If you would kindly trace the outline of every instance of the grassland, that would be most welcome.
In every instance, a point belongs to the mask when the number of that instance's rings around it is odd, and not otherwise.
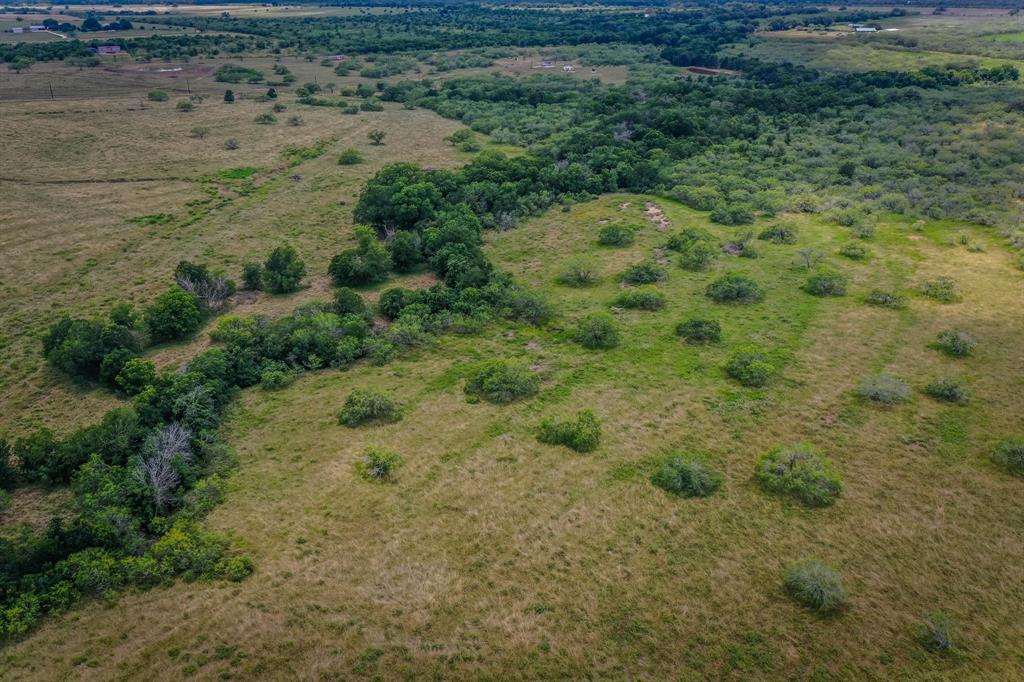
[[[620,194],[551,214],[489,239],[488,254],[521,280],[557,296],[559,321],[550,329],[494,328],[480,338],[445,337],[435,347],[392,365],[310,375],[282,392],[247,392],[225,431],[240,460],[227,500],[208,521],[258,561],[258,573],[241,585],[181,584],[85,607],[50,622],[0,658],[7,679],[214,678],[224,673],[244,678],[421,677],[731,679],[1010,678],[1019,670],[1024,549],[1012,539],[1024,520],[1015,499],[1018,482],[990,467],[984,456],[990,444],[1019,424],[1021,319],[1002,314],[1022,304],[1008,255],[984,234],[959,226],[886,223],[864,264],[840,263],[835,251],[846,238],[835,229],[804,218],[798,246],[760,245],[760,260],[722,258],[711,273],[690,273],[670,266],[666,311],[616,313],[624,333],[622,347],[605,353],[585,352],[566,338],[574,317],[606,308],[618,289],[616,272],[655,253],[667,234],[649,224],[627,250],[597,247],[594,239],[602,220],[642,220],[646,197]],[[836,457],[847,487],[835,508],[811,511],[763,494],[750,480],[754,457],[774,444],[813,441]],[[841,617],[826,620],[803,612],[781,594],[780,574],[793,558],[818,556],[840,567],[853,598]],[[535,400],[507,407],[467,404],[460,383],[471,362],[492,357],[517,357],[542,373],[543,390]],[[933,375],[951,373],[967,378],[974,400],[966,407],[945,407],[918,394],[909,405],[881,410],[862,404],[853,393],[864,374],[889,370],[919,387]],[[657,458],[672,450],[705,452],[726,477],[725,493],[701,502],[673,499],[647,482]],[[602,418],[605,435],[598,452],[584,456],[535,442],[534,429],[543,415],[566,415],[587,406]],[[872,286],[909,290],[920,278],[953,273],[964,287],[965,303],[945,306],[914,296],[904,312],[865,307],[859,297]],[[391,391],[406,409],[399,424],[350,430],[337,425],[335,415],[348,392],[358,386]],[[796,248],[817,247],[853,278],[849,297],[819,300],[798,290],[805,274],[791,266]],[[769,349],[783,377],[763,392],[741,389],[723,379],[721,365],[733,348],[752,342]],[[709,279],[731,269],[746,271],[766,287],[766,302],[747,308],[714,306],[701,293]],[[924,614],[940,608],[952,613],[961,627],[962,653],[954,657],[930,657],[914,639],[914,628]],[[353,465],[366,445],[388,445],[407,458],[395,485],[372,485],[356,477]],[[690,348],[673,336],[674,323],[695,313],[722,320],[725,342],[721,347]],[[603,281],[592,289],[566,289],[552,283],[569,252],[597,260]],[[928,348],[938,329],[968,328],[980,339],[977,357],[957,363]],[[674,226],[709,226],[703,215],[657,199]],[[963,230],[992,247],[984,253],[946,244]]]
[[[13,680],[342,679],[1016,679],[1023,669],[1024,550],[1019,483],[986,460],[993,443],[1020,430],[1024,389],[1020,274],[998,237],[975,225],[883,218],[863,263],[837,256],[849,233],[814,216],[784,216],[799,228],[798,245],[757,244],[760,259],[720,256],[709,273],[684,272],[661,247],[674,229],[703,226],[725,240],[735,231],[710,224],[707,215],[650,195],[611,195],[531,219],[512,231],[488,234],[486,252],[497,265],[554,301],[557,319],[544,330],[499,324],[474,337],[449,336],[393,364],[307,374],[282,391],[246,390],[222,433],[238,459],[225,502],[205,522],[256,561],[256,573],[243,583],[179,583],[85,604],[48,620],[27,638],[0,651],[0,678]],[[116,401],[107,393],[75,386],[44,366],[38,351],[39,334],[61,313],[98,314],[120,299],[144,303],[167,286],[177,260],[190,258],[233,271],[285,240],[296,246],[309,265],[308,287],[296,295],[246,299],[234,311],[284,314],[303,301],[330,296],[325,264],[351,240],[351,204],[365,180],[387,162],[406,161],[451,168],[470,158],[443,141],[460,124],[388,104],[383,112],[347,116],[334,109],[288,105],[273,127],[252,122],[271,105],[252,99],[264,86],[232,86],[243,98],[226,105],[211,61],[190,63],[188,89],[206,96],[191,114],[175,111],[183,74],[118,63],[94,71],[39,64],[23,75],[0,71],[0,225],[0,430],[15,436],[42,424],[61,432],[91,420]],[[775,445],[811,441],[835,458],[846,487],[836,506],[814,511],[763,493],[752,480],[754,458]],[[621,289],[615,275],[649,257],[665,262],[667,307],[657,312],[615,310],[623,345],[607,352],[587,352],[569,339],[576,318],[606,309]],[[781,574],[793,560],[817,557],[839,568],[851,596],[841,615],[822,619],[793,604],[782,591]],[[466,402],[461,384],[473,362],[515,357],[542,375],[538,397],[505,407]],[[672,498],[648,482],[660,458],[673,451],[703,452],[726,479],[722,493],[703,501]],[[591,408],[604,423],[601,447],[587,456],[536,443],[535,428],[544,416],[567,416]],[[350,391],[363,386],[391,392],[405,409],[397,424],[346,429],[335,416]],[[793,266],[798,249],[816,248],[852,280],[847,297],[821,300],[799,290],[808,273]],[[781,372],[765,390],[743,389],[724,377],[722,366],[732,352],[750,343],[763,347]],[[765,302],[744,307],[714,305],[702,294],[709,281],[730,270],[747,273],[765,287]],[[891,371],[916,389],[910,403],[880,410],[854,396],[863,376]],[[374,485],[357,477],[354,464],[367,445],[387,445],[406,458],[394,484]],[[43,523],[68,495],[21,488],[0,524]],[[949,612],[957,626],[958,650],[947,657],[926,652],[914,636],[925,613]],[[722,345],[688,347],[674,335],[675,323],[696,314],[722,321]],[[919,390],[940,374],[962,377],[973,397],[965,407],[937,404]],[[954,361],[929,347],[939,330],[967,329],[979,342],[973,357]],[[943,306],[914,293],[920,280],[951,274],[963,287],[964,302]],[[567,260],[578,255],[596,262],[601,282],[578,290],[554,283]],[[601,224],[619,219],[642,225],[634,245],[616,250],[595,244]],[[180,364],[208,342],[204,331],[190,342],[152,351],[161,366]],[[908,294],[906,310],[867,307],[861,297],[876,286]],[[292,166],[285,149],[323,143],[323,155]],[[285,61],[302,83],[331,71],[296,59]],[[358,147],[367,163],[339,167],[337,153]],[[647,219],[648,203],[662,210],[672,226],[664,230]],[[168,103],[147,102],[144,94],[155,87],[174,93]],[[370,127],[388,131],[385,146],[368,145]],[[401,283],[422,286],[429,278],[411,274]],[[269,72],[271,58],[246,59]],[[56,80],[58,100],[41,94]],[[965,249],[959,235],[985,249]]]

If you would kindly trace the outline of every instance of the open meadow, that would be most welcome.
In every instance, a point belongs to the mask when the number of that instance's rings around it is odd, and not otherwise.
[[[716,25],[725,34],[706,54],[653,42],[638,10],[556,11],[559,31],[464,47],[461,9],[416,34],[415,8],[227,5],[161,7],[184,40],[263,40],[261,14],[298,34],[328,18],[336,40],[390,30],[424,49],[360,54],[351,68],[285,40],[243,53],[156,57],[135,50],[85,66],[46,57],[0,74],[0,680],[551,680],[1024,680],[1024,459],[1024,268],[1016,179],[1023,176],[1020,54],[1009,37],[1022,20],[993,10],[890,16],[888,8],[862,9],[918,46],[836,32],[833,22],[768,30],[772,14],[725,8]],[[517,10],[468,8],[474,31],[499,33]],[[653,18],[697,33],[707,27],[682,9]],[[89,323],[99,344],[122,343],[89,366]],[[188,308],[190,323],[160,318],[163,301]],[[217,301],[199,283],[229,287]],[[430,43],[452,29],[451,50]]]

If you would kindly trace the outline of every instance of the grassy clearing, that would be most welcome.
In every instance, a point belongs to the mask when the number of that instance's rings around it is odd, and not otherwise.
[[[700,679],[1012,677],[1021,665],[1024,543],[1016,542],[1024,517],[1016,501],[1019,482],[988,464],[988,447],[1020,425],[1022,320],[1006,313],[1022,304],[1009,256],[982,232],[986,253],[943,244],[957,226],[932,224],[919,231],[898,220],[881,224],[868,261],[851,263],[834,254],[846,236],[806,216],[796,216],[798,245],[757,244],[761,259],[721,256],[709,272],[689,273],[669,263],[662,311],[617,311],[623,345],[610,351],[587,352],[568,339],[576,317],[606,309],[620,289],[614,275],[655,253],[674,228],[704,226],[722,240],[733,230],[709,225],[704,215],[652,197],[620,195],[546,214],[512,231],[488,236],[489,257],[556,301],[559,317],[551,329],[492,328],[479,338],[446,337],[417,356],[390,365],[308,375],[280,392],[247,391],[226,430],[240,463],[226,501],[208,521],[257,561],[257,574],[239,585],[181,584],[78,609],[0,654],[0,672],[11,679],[64,677],[284,677],[603,678]],[[810,441],[831,455],[843,475],[844,491],[834,507],[814,510],[762,493],[752,478],[755,458],[777,444]],[[927,347],[939,329],[969,328],[979,341],[977,353],[958,368],[973,392],[968,407],[947,407],[916,394],[909,404],[883,410],[863,404],[853,395],[862,376],[886,370],[919,387],[953,361]],[[538,397],[505,406],[466,403],[461,383],[474,361],[511,358],[532,366],[543,379]],[[850,598],[840,617],[824,620],[787,599],[781,577],[794,560],[814,557],[838,569]],[[648,480],[668,453],[702,452],[725,479],[720,493],[687,501],[665,494]],[[603,422],[601,446],[587,455],[536,443],[536,427],[545,416],[568,418],[586,407]],[[873,286],[909,291],[919,279],[953,273],[963,287],[965,303],[944,306],[912,294],[902,312],[865,306],[858,299]],[[353,430],[337,425],[336,412],[356,387],[387,392],[403,405],[403,421]],[[815,247],[851,278],[849,296],[820,300],[799,290],[807,274],[789,267],[797,248]],[[721,365],[733,350],[752,341],[769,351],[781,374],[766,390],[744,390],[723,378]],[[747,307],[715,306],[702,293],[708,281],[727,271],[743,271],[765,287],[765,302]],[[927,612],[947,611],[958,625],[958,657],[928,655],[915,636]],[[359,479],[355,466],[367,447],[393,449],[405,460],[393,483],[379,485]],[[688,346],[673,334],[676,321],[692,314],[721,320],[724,341],[714,346]],[[569,254],[593,260],[602,281],[578,290],[554,283]],[[601,221],[621,219],[644,224],[632,246],[618,249],[595,244]],[[646,201],[658,202],[673,227],[660,231],[644,216]]]

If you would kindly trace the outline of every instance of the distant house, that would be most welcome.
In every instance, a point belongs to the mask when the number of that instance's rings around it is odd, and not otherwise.
[[[48,30],[46,26],[44,25],[32,25],[28,28],[33,32],[40,32]]]
[[[564,71],[562,72],[571,72],[575,71],[575,69],[573,65],[568,65],[568,64],[563,66],[562,70]]]
[[[854,28],[854,32],[863,33],[870,33],[877,32],[877,28],[871,27],[860,26]]]
[[[336,55],[329,55],[327,58],[328,60],[336,62],[346,61],[349,57],[345,55],[338,54]]]
[[[24,27],[16,27],[12,29],[12,33],[18,34],[22,34],[24,31]]]
[[[122,50],[121,46],[117,45],[100,45],[95,48],[98,54],[121,54]]]
[[[541,67],[544,68],[553,68],[554,64],[553,60],[547,59],[543,61]]]

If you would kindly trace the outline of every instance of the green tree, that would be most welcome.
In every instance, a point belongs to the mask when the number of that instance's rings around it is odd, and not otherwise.
[[[298,290],[301,280],[306,274],[305,264],[299,257],[295,249],[288,244],[275,248],[264,264],[262,280],[263,285],[266,290],[273,293],[290,293]]]
[[[145,309],[144,317],[154,341],[174,340],[189,335],[198,329],[202,321],[202,314],[199,300],[196,296],[177,287],[173,287],[160,296],[154,303]]]

